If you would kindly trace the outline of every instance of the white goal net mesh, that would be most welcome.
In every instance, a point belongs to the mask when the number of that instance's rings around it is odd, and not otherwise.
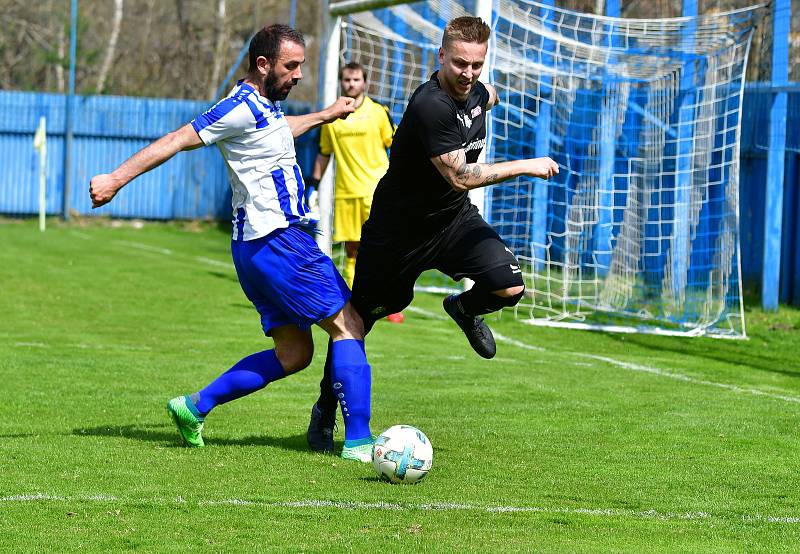
[[[516,309],[517,317],[528,322],[634,328],[657,332],[743,336],[744,326],[740,281],[738,221],[739,134],[744,72],[758,7],[690,18],[631,20],[577,13],[526,0],[499,0],[495,5],[486,77],[498,90],[501,102],[492,112],[487,162],[549,155],[560,165],[560,174],[549,182],[524,177],[487,189],[484,214],[518,256],[525,271],[527,293]],[[434,71],[444,22],[468,12],[458,4],[442,1],[414,3],[347,16],[342,29],[342,61],[358,61],[369,69],[369,95],[389,107],[397,124],[412,91]]]

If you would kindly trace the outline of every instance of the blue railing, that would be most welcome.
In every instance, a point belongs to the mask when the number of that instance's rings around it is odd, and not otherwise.
[[[204,148],[180,154],[165,164],[140,177],[120,193],[114,203],[92,212],[88,194],[89,179],[96,174],[110,171],[138,150],[168,132],[186,123],[209,107],[209,102],[178,100],[103,96],[75,96],[70,206],[72,213],[79,215],[109,215],[114,217],[160,219],[228,218],[230,214],[230,195],[226,168],[217,148]],[[64,185],[63,158],[65,123],[65,96],[55,94],[0,91],[0,214],[24,215],[38,213],[38,156],[33,147],[33,137],[40,118],[46,117],[48,154],[47,163],[47,214],[61,214]],[[305,175],[311,170],[316,150],[316,133],[307,133],[296,142],[298,158]],[[307,104],[284,102],[284,109],[288,114],[305,113],[310,109]]]

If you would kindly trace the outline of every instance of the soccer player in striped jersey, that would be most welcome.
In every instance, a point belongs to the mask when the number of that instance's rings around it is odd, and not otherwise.
[[[317,323],[332,339],[333,379],[345,418],[345,443],[342,458],[371,462],[370,399],[371,372],[363,346],[363,322],[349,303],[350,291],[330,259],[321,252],[304,226],[314,222],[304,202],[303,179],[295,155],[294,138],[317,126],[344,117],[354,111],[353,98],[341,98],[320,112],[292,117],[283,115],[280,104],[302,77],[301,67],[305,60],[305,44],[302,34],[284,25],[271,25],[257,32],[249,44],[249,71],[227,96],[190,123],[152,143],[124,162],[113,173],[94,176],[90,184],[90,195],[95,209],[111,201],[120,189],[137,176],[165,162],[178,152],[216,143],[227,163],[233,203],[232,257],[242,289],[258,311],[265,334],[272,337],[275,348],[249,355],[196,393],[178,396],[168,402],[167,408],[185,442],[192,447],[204,446],[202,431],[205,418],[214,407],[249,394],[309,365],[314,350],[310,326]]]

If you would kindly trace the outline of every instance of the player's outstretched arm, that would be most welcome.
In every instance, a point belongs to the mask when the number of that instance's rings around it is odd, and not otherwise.
[[[308,131],[320,125],[331,122],[337,119],[344,118],[355,110],[354,105],[355,99],[346,97],[340,97],[332,104],[319,112],[315,112],[298,116],[286,116],[286,120],[292,132],[293,137],[296,138]]]
[[[97,175],[91,179],[89,190],[93,208],[97,208],[111,201],[119,190],[136,177],[160,165],[181,151],[194,149],[204,144],[191,124],[187,124],[155,141],[133,155],[110,174],[103,174]]]
[[[559,173],[559,167],[553,160],[547,157],[509,161],[490,164],[484,163],[467,163],[464,149],[460,149],[430,158],[433,164],[444,178],[455,190],[466,191],[525,175],[547,179]]]

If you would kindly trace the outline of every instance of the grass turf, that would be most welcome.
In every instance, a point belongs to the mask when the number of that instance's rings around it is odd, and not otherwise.
[[[240,550],[309,551],[382,549],[436,551],[788,551],[800,542],[800,492],[797,487],[800,401],[800,313],[787,307],[777,314],[748,310],[749,341],[618,335],[527,327],[507,316],[489,319],[492,327],[502,337],[495,360],[485,361],[475,356],[454,324],[442,317],[441,297],[419,294],[401,326],[380,321],[366,343],[373,368],[373,431],[403,422],[423,428],[435,447],[434,468],[426,480],[415,486],[393,486],[377,480],[371,467],[307,452],[304,433],[324,357],[324,335],[314,330],[318,347],[312,367],[249,397],[220,407],[206,420],[206,449],[182,448],[164,406],[170,397],[200,388],[243,356],[271,345],[261,334],[257,315],[240,290],[229,260],[227,235],[212,227],[178,224],[54,226],[41,236],[32,221],[0,223],[0,311],[4,316],[0,325],[0,550]]]

